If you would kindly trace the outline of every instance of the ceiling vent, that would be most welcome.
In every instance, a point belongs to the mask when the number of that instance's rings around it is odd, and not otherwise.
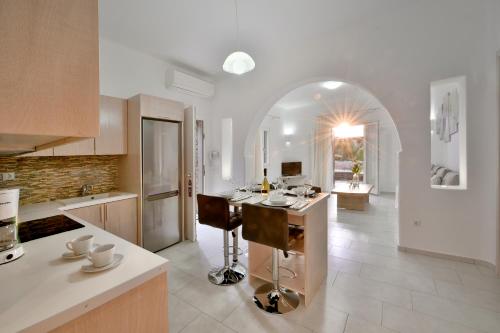
[[[215,86],[213,83],[200,79],[188,74],[179,71],[174,69],[169,69],[171,70],[167,70],[166,77],[166,81],[167,87],[173,87],[182,91],[185,93],[205,98],[209,98],[214,96],[215,92]]]

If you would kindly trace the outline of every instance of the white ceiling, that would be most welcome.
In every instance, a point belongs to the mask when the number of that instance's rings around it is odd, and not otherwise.
[[[222,71],[221,66],[226,56],[237,48],[235,27],[234,0],[99,0],[100,18],[100,35],[105,38],[181,66],[203,75],[218,76]],[[258,65],[275,58],[284,49],[291,49],[303,47],[305,41],[333,30],[338,26],[349,24],[359,24],[366,17],[374,17],[379,12],[403,7],[412,0],[379,0],[375,1],[355,0],[239,0],[240,34],[241,49],[251,54]],[[333,43],[335,36],[330,34]]]

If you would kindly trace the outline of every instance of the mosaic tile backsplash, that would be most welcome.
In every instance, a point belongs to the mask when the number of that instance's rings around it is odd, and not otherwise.
[[[66,157],[26,157],[22,158],[10,157],[0,157],[0,172],[15,172],[16,180],[0,182],[0,188],[20,187],[20,204],[22,205],[79,196],[81,192],[81,186],[85,184],[93,185],[93,194],[108,192],[117,190],[119,156],[70,156]]]

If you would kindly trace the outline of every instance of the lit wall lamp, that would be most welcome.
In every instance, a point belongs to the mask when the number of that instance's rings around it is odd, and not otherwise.
[[[232,118],[223,118],[221,126],[221,163],[222,179],[227,181],[232,179],[232,171],[233,149],[233,139]]]
[[[286,136],[290,136],[294,134],[295,134],[295,127],[290,125],[283,127],[283,135]]]

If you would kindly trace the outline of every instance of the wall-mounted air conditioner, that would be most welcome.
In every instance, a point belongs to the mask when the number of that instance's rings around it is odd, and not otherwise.
[[[215,92],[215,86],[213,83],[197,78],[193,76],[179,71],[174,69],[168,69],[166,75],[166,84],[168,88],[173,87],[191,95],[199,96],[205,98],[209,98],[214,96]]]

